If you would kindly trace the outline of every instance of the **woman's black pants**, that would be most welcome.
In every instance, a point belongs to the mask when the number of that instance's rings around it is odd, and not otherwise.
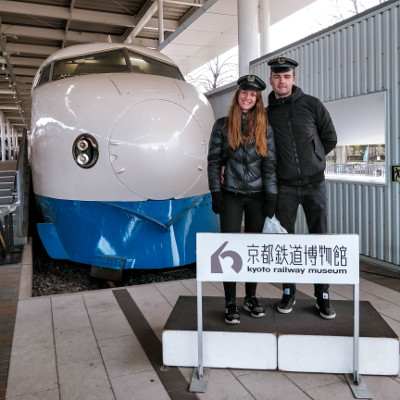
[[[259,193],[248,195],[236,194],[231,192],[223,191],[224,211],[220,215],[221,233],[236,233],[241,231],[243,216],[244,214],[244,232],[253,233],[261,233],[264,225],[265,218],[263,212],[263,201],[264,203],[263,193]],[[236,296],[236,282],[223,282],[225,294],[225,299],[226,303],[231,302],[235,302]],[[253,282],[245,282],[245,289],[246,297],[255,296],[256,292],[257,283]]]

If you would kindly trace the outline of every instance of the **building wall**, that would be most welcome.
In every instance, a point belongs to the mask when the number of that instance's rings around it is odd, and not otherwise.
[[[216,119],[226,116],[228,113],[231,102],[234,94],[237,89],[237,85],[236,82],[231,83],[215,89],[207,93],[205,93],[213,109],[214,113]]]
[[[269,73],[268,60],[279,55],[290,57],[298,61],[299,65],[296,72],[297,80],[296,84],[306,92],[319,98],[324,102],[383,91],[386,91],[386,183],[377,184],[327,180],[329,208],[329,233],[357,233],[360,238],[360,255],[400,270],[400,183],[391,182],[391,165],[400,165],[400,39],[400,0],[385,3],[285,48],[252,61],[250,65],[250,71],[268,82]],[[300,210],[296,232],[307,232],[303,213]],[[225,91],[218,109],[222,109],[228,95]],[[218,93],[214,93],[212,101],[217,102]],[[269,85],[264,96],[264,100],[271,89]]]

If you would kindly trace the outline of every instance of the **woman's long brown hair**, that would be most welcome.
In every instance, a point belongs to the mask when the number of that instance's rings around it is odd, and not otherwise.
[[[224,124],[228,131],[228,137],[229,143],[232,148],[237,149],[241,143],[245,144],[254,138],[255,140],[255,148],[257,153],[263,156],[267,156],[267,146],[266,133],[268,124],[266,112],[262,98],[261,92],[257,90],[257,96],[255,106],[246,113],[246,130],[247,136],[244,136],[241,131],[241,126],[242,110],[238,102],[238,98],[239,94],[242,89],[238,89],[234,96],[227,116]]]

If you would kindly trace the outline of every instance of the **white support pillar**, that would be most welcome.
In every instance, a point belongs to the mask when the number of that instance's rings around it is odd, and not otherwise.
[[[259,8],[259,22],[260,30],[259,28],[260,38],[260,56],[264,56],[270,52],[270,0],[259,0],[260,7]]]
[[[6,134],[5,121],[4,115],[1,111],[0,113],[0,130],[1,150],[1,161],[5,161],[6,157],[5,148],[5,136]]]
[[[10,129],[11,135],[10,133],[11,139],[11,144],[10,142],[11,148],[11,159],[15,160],[15,130],[13,126],[11,125],[10,124]]]
[[[239,77],[249,73],[249,63],[251,61],[259,56],[258,47],[259,49],[258,40],[258,0],[237,0],[238,10],[238,31],[239,65]]]
[[[17,160],[18,158],[19,149],[18,138],[18,131],[13,125],[12,129],[13,143],[13,159]]]
[[[7,158],[8,160],[12,160],[12,146],[11,129],[10,124],[8,120],[6,122],[7,141]]]
[[[336,146],[336,163],[339,164],[343,164],[347,163],[347,150],[346,146]]]
[[[164,29],[163,10],[163,4],[164,0],[158,0],[158,21],[159,39],[159,46],[164,40]]]

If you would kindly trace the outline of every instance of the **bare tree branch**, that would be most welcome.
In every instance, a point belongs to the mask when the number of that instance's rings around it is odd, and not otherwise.
[[[331,20],[332,24],[339,22],[349,17],[349,15],[355,15],[367,9],[370,6],[366,6],[361,0],[330,0],[330,12],[328,11],[331,15]],[[377,4],[383,3],[388,0],[376,0]],[[315,22],[322,27],[322,24],[317,21]]]
[[[225,59],[219,56],[208,63],[201,71],[189,74],[186,77],[187,81],[193,84],[204,91],[208,91],[212,90],[229,82],[236,80],[238,75],[238,64],[232,61],[235,56],[231,56]]]

